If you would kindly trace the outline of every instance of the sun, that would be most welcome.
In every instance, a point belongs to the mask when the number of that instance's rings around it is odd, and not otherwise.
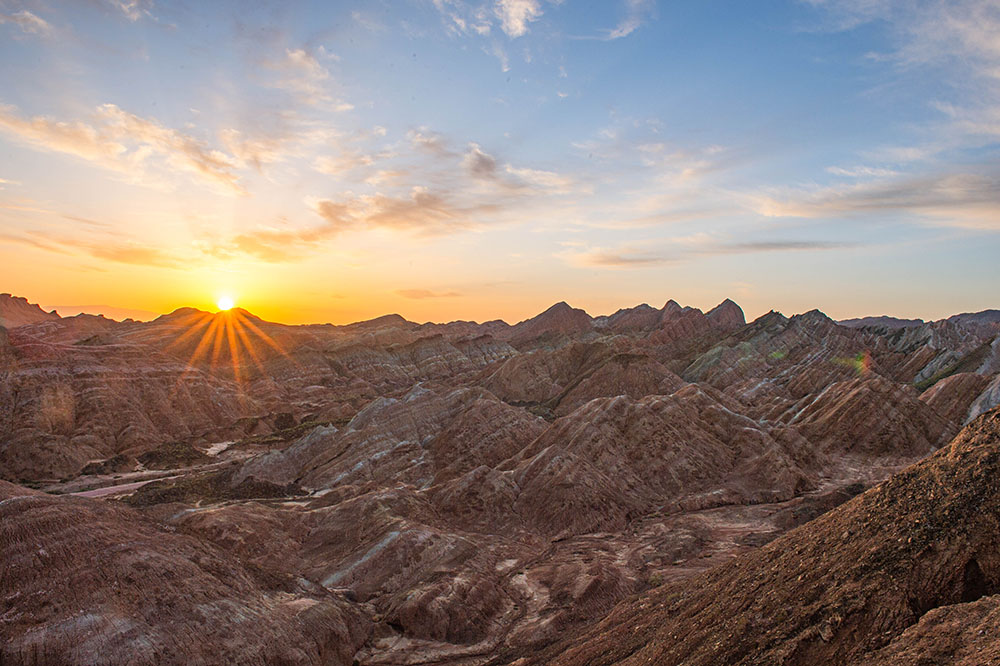
[[[235,306],[235,302],[232,296],[224,295],[219,297],[216,304],[219,311],[226,311],[231,309]]]

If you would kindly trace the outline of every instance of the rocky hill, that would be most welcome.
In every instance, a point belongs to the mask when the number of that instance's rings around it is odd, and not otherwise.
[[[664,586],[615,608],[596,628],[541,655],[529,656],[527,663],[576,664],[790,664],[985,664],[1000,658],[996,636],[1000,626],[1000,561],[997,557],[1000,532],[1000,410],[975,420],[948,446],[868,492],[754,552],[735,559],[711,571],[676,584]]]
[[[501,321],[415,324],[395,315],[345,326],[277,324],[239,309],[213,314],[186,307],[148,322],[49,316],[0,331],[0,477],[4,494],[3,565],[18,575],[3,578],[5,663],[84,663],[103,650],[138,663],[208,663],[216,655],[195,646],[221,639],[226,659],[248,663],[479,664],[557,658],[573,664],[638,655],[667,663],[685,649],[697,663],[798,663],[883,658],[901,660],[964,620],[986,627],[993,612],[988,596],[967,607],[930,611],[967,596],[954,573],[976,534],[941,528],[941,551],[914,553],[919,575],[951,592],[932,600],[916,587],[893,591],[879,568],[900,539],[918,539],[909,520],[939,520],[883,492],[916,469],[932,470],[934,498],[973,490],[978,478],[944,466],[950,451],[981,450],[1000,403],[1000,325],[986,315],[905,326],[842,326],[817,310],[789,317],[773,311],[747,323],[741,308],[729,299],[706,313],[669,300],[660,310],[645,304],[596,318],[563,302],[513,327]],[[977,551],[969,580],[994,580],[989,557]],[[825,513],[913,464],[920,465],[831,513]],[[767,602],[821,604],[783,615]],[[711,599],[733,584],[746,594],[725,604]],[[862,537],[851,521],[880,528]],[[807,561],[816,572],[784,575]],[[885,640],[866,634],[868,624],[887,632]],[[693,637],[674,646],[671,632]]]
[[[59,316],[55,311],[46,312],[36,304],[32,304],[22,297],[15,297],[8,293],[1,293],[0,298],[0,327],[9,328],[46,321],[58,320]]]

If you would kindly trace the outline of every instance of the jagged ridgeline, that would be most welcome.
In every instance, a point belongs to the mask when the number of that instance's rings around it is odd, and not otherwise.
[[[996,626],[996,450],[1000,396],[1000,312],[987,311],[931,322],[880,317],[837,323],[817,310],[790,317],[772,311],[750,322],[729,299],[707,312],[669,301],[660,309],[645,304],[596,318],[563,302],[524,322],[413,323],[395,314],[346,326],[277,324],[236,308],[216,315],[185,308],[148,322],[48,313],[22,299],[0,294],[0,527],[2,664],[126,663],[393,664],[405,663],[736,664],[989,663]]]

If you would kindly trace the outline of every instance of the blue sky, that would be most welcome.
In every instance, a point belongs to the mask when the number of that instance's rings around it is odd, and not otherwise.
[[[255,312],[285,321],[350,321],[396,311],[414,320],[525,318],[561,299],[598,314],[646,301],[658,307],[669,298],[705,309],[730,296],[753,317],[773,308],[792,313],[818,307],[837,318],[882,313],[929,318],[995,306],[1000,274],[1000,2],[979,0],[822,0],[742,2],[690,2],[537,0],[241,3],[120,0],[0,2],[0,269],[4,289],[49,305],[98,303],[157,313],[188,304],[207,307],[224,291]]]

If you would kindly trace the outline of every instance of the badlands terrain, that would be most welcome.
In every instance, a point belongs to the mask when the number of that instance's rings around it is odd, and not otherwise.
[[[984,664],[1000,658],[1000,311],[963,314],[932,322],[877,317],[837,322],[816,310],[790,317],[773,311],[751,322],[729,299],[707,312],[668,301],[661,309],[642,305],[595,318],[562,302],[515,326],[501,321],[418,324],[393,315],[345,326],[276,324],[238,309],[212,314],[184,308],[149,322],[51,314],[23,299],[2,294],[0,312],[0,664],[11,664],[828,664]]]

